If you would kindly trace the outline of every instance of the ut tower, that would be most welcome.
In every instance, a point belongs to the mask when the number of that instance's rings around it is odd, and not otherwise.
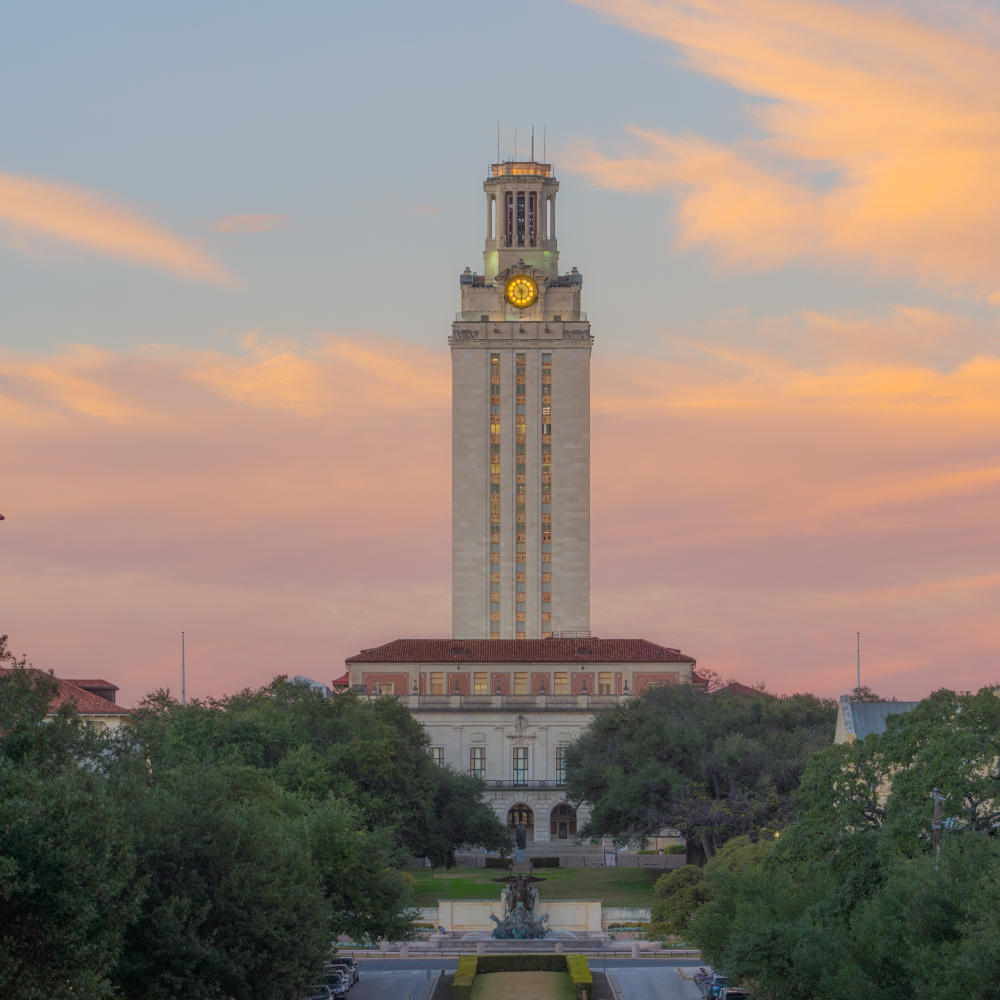
[[[485,183],[485,243],[481,275],[467,268],[460,278],[461,306],[449,338],[452,360],[452,633],[455,638],[532,639],[589,633],[590,573],[590,359],[593,340],[581,303],[582,277],[575,268],[561,276],[556,231],[556,197],[559,185],[549,164],[530,161],[493,163]]]

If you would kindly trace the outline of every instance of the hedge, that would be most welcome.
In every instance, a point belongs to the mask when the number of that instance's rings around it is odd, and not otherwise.
[[[571,954],[565,956],[566,969],[570,975],[577,1000],[581,1000],[584,990],[589,997],[593,997],[593,980],[586,956],[579,954]]]
[[[584,990],[591,999],[593,995],[593,981],[586,956],[579,954],[562,955],[550,954],[498,954],[500,955],[461,956],[458,961],[458,968],[452,986],[453,1000],[469,1000],[475,975],[502,972],[544,971],[569,973],[577,1000],[582,1000]]]
[[[560,858],[557,856],[542,856],[540,857],[532,857],[529,859],[533,867],[538,868],[558,868],[560,865]]]
[[[455,1000],[469,1000],[474,979],[477,972],[477,956],[459,956],[458,965],[452,985],[452,995]]]
[[[542,971],[562,972],[567,970],[565,955],[547,954],[498,954],[478,956],[478,973]]]
[[[489,868],[495,868],[506,869],[510,867],[510,863],[509,859],[501,857],[493,857],[487,856],[485,859],[485,863],[484,867]]]

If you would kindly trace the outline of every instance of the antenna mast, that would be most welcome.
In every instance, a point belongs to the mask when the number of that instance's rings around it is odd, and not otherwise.
[[[857,635],[857,685],[856,692],[859,698],[860,696],[861,689],[860,670],[860,633],[858,630]]]
[[[531,130],[531,162],[534,162],[535,158],[534,149],[534,125],[532,125]]]

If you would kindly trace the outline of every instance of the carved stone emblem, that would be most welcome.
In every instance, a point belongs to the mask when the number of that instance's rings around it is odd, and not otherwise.
[[[453,334],[453,339],[456,341],[466,341],[478,339],[479,332],[475,330],[456,330]]]

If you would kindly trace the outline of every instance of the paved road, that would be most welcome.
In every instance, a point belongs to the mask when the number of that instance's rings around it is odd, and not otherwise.
[[[410,959],[404,960],[363,959],[360,963],[361,979],[349,995],[349,1000],[427,1000],[433,980],[441,970],[453,972],[457,964],[455,959]],[[681,968],[690,976],[698,969],[686,960],[619,960],[607,961],[607,971],[618,984],[624,1000],[700,1000],[700,993],[693,983],[682,975]],[[602,972],[605,966],[599,957],[591,957],[591,968]]]
[[[442,967],[447,967],[448,963],[373,961],[363,961],[360,965],[360,980],[349,993],[349,1000],[427,1000],[433,981]],[[454,970],[456,963],[452,960],[450,972]]]
[[[627,967],[609,967],[609,973],[617,983],[624,1000],[701,1000],[701,993],[692,981],[684,976],[681,968],[663,963],[657,967],[640,966],[637,962]],[[698,966],[687,966],[682,970],[690,976],[697,971]],[[592,963],[592,968],[599,968],[597,964]]]

